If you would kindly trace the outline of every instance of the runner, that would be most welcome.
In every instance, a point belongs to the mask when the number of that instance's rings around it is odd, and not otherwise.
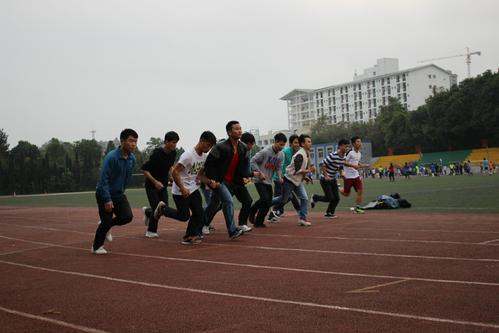
[[[341,139],[338,144],[338,148],[336,152],[332,152],[323,160],[321,170],[320,183],[325,195],[326,196],[312,195],[311,207],[314,208],[317,202],[328,202],[329,204],[324,217],[334,219],[338,217],[335,213],[335,210],[340,200],[337,179],[343,169],[345,162],[347,148],[349,143],[347,139]]]
[[[100,222],[96,231],[92,249],[92,253],[99,255],[108,254],[107,250],[103,246],[106,239],[112,241],[110,230],[113,226],[129,224],[133,218],[132,210],[125,194],[125,190],[126,186],[130,181],[136,159],[133,153],[137,145],[138,136],[137,132],[132,129],[124,129],[120,135],[120,146],[110,152],[105,156],[96,190],[96,197],[100,219]]]

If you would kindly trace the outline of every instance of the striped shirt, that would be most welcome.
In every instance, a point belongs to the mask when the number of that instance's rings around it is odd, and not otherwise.
[[[326,169],[326,172],[328,176],[332,178],[336,178],[338,172],[343,169],[344,164],[345,162],[346,156],[342,157],[338,155],[338,152],[333,152],[328,154],[326,158],[322,162]],[[321,177],[323,177],[322,174]]]

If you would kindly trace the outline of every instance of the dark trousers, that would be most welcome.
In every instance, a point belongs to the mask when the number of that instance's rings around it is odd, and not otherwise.
[[[277,197],[282,195],[283,185],[284,184],[278,181],[279,180],[274,180],[274,196]],[[291,196],[290,196],[288,201],[290,200],[296,212],[300,210],[300,202],[294,192],[292,192]],[[275,210],[280,214],[284,214],[284,207]]]
[[[168,217],[176,218],[177,212],[174,208],[168,207],[168,193],[166,185],[162,190],[158,190],[152,185],[147,182],[145,184],[146,194],[151,208],[147,208],[145,212],[146,216],[149,218],[148,231],[156,233],[158,226],[158,220],[154,218],[154,212],[159,202],[161,201],[165,202],[166,205],[163,210],[162,214]]]
[[[250,213],[251,217],[256,215],[254,222],[255,225],[262,225],[267,214],[269,210],[272,205],[273,194],[272,185],[263,183],[255,183],[255,186],[260,197],[253,205],[251,208]]]
[[[198,235],[203,222],[203,214],[202,199],[200,191],[196,190],[187,197],[183,197],[182,195],[173,195],[174,200],[177,208],[177,219],[184,221],[189,221],[187,227],[186,232],[184,238],[192,237]]]
[[[124,194],[120,199],[112,200],[114,208],[112,212],[105,212],[105,203],[107,203],[96,194],[96,199],[97,201],[99,214],[101,222],[97,228],[95,236],[93,245],[93,249],[96,250],[101,247],[104,243],[106,235],[113,226],[119,225],[123,225],[127,224],[131,222],[133,218],[132,210],[126,196]]]
[[[389,180],[391,181],[395,181],[395,177],[393,172],[390,172],[389,175]]]
[[[234,196],[240,201],[242,205],[239,213],[238,220],[238,225],[246,225],[250,213],[251,207],[253,201],[247,189],[244,185],[230,183],[224,182],[223,184],[226,186],[232,196]],[[214,190],[209,204],[205,211],[205,215],[206,217],[204,222],[207,227],[212,221],[217,212],[221,210],[222,208],[221,200],[220,196],[221,194],[219,190]]]
[[[317,202],[329,202],[329,204],[326,213],[334,214],[337,206],[340,200],[338,188],[337,181],[336,179],[328,180],[321,179],[320,184],[324,192],[325,196],[314,195],[313,200]]]

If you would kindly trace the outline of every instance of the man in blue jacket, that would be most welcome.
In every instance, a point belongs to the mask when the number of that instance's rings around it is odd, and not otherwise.
[[[113,226],[120,225],[124,225],[132,221],[133,217],[132,210],[125,194],[125,187],[130,181],[136,159],[133,153],[137,146],[138,134],[132,129],[126,129],[121,132],[120,137],[121,145],[107,154],[104,159],[99,181],[96,190],[96,196],[100,219],[101,221],[96,231],[92,251],[95,254],[108,254],[103,246],[106,238],[110,241],[111,237],[107,234]]]

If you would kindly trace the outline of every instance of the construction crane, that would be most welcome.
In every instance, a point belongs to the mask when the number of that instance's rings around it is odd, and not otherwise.
[[[481,55],[481,51],[476,51],[470,52],[469,47],[466,47],[466,53],[457,55],[442,57],[418,61],[418,63],[422,63],[446,59],[460,57],[465,57],[465,61],[467,65],[467,77],[470,78],[471,76],[470,72],[471,58],[472,55],[476,55],[480,56]]]

